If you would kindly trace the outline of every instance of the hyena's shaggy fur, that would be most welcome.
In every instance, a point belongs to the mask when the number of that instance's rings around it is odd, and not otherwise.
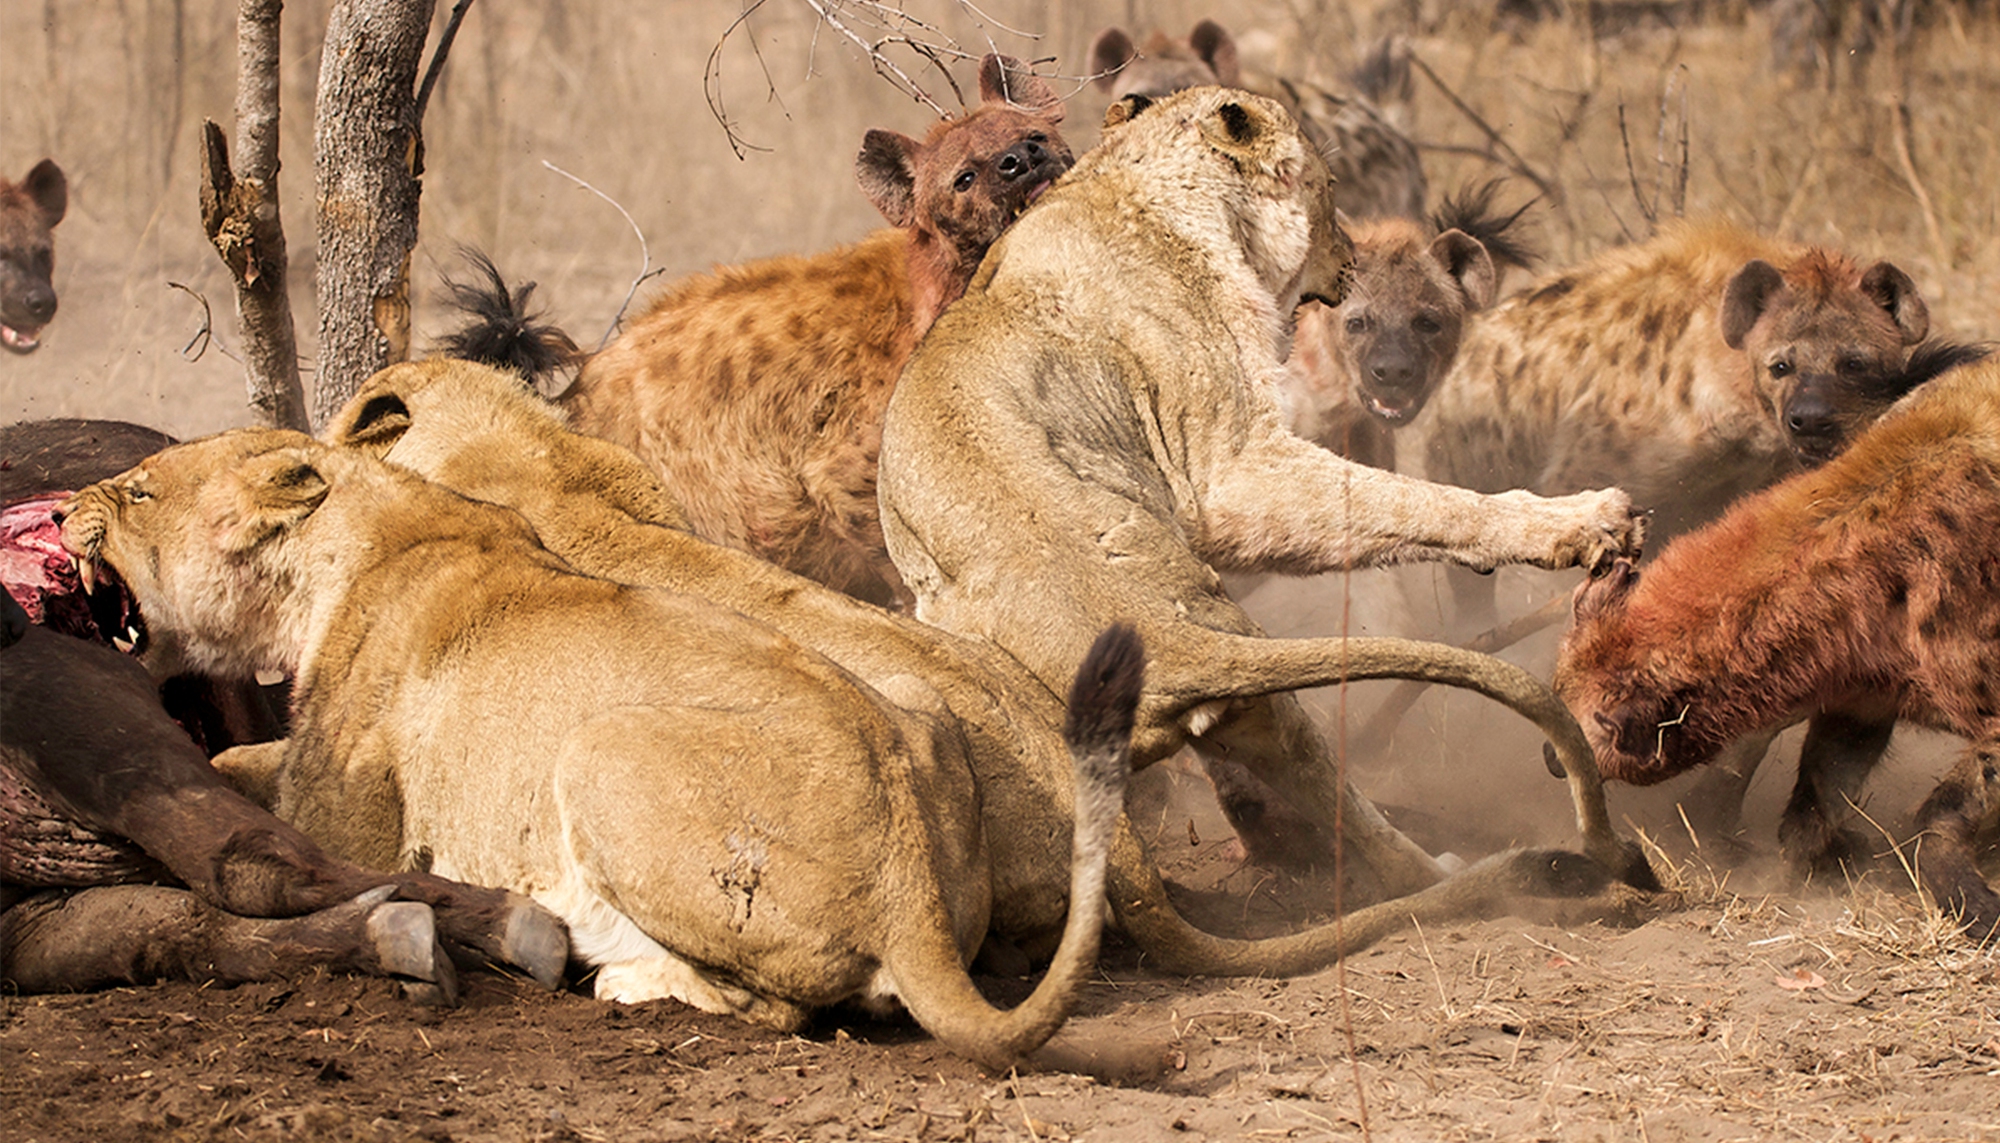
[[[1863,267],[1839,251],[1778,241],[1724,223],[1676,224],[1646,243],[1608,251],[1581,265],[1552,274],[1474,320],[1452,370],[1413,431],[1427,477],[1483,491],[1523,488],[1550,495],[1610,484],[1622,487],[1654,514],[1649,536],[1657,542],[1717,516],[1732,499],[1824,458],[1897,398],[1908,355],[1929,329],[1928,311],[1909,276],[1887,261]]]
[[[1926,835],[1916,853],[1921,876],[1940,905],[1961,912],[1977,936],[2000,927],[2000,897],[1980,878],[1974,858],[1977,838],[2000,814],[2000,459],[2000,364],[1990,361],[1949,372],[1920,389],[1831,463],[1742,501],[1723,518],[1669,546],[1642,576],[1625,561],[1577,590],[1574,625],[1564,641],[1555,681],[1591,739],[1605,776],[1645,785],[1699,765],[1738,737],[1813,711],[1866,724],[1899,718],[1967,737],[1973,745],[1917,813]],[[1804,762],[1782,834],[1790,850],[1829,845],[1874,760],[1814,773]]]
[[[1246,75],[1239,63],[1237,47],[1229,32],[1213,20],[1202,20],[1185,39],[1174,39],[1156,29],[1139,45],[1120,27],[1101,31],[1092,48],[1092,67],[1097,85],[1117,99],[1134,94],[1156,99],[1172,92],[1203,85],[1241,87],[1280,101],[1325,155],[1335,177],[1342,210],[1350,217],[1400,216],[1413,219],[1423,217],[1428,187],[1417,148],[1406,132],[1376,101],[1409,85],[1407,59],[1396,54],[1394,44],[1387,43],[1365,64],[1361,74],[1370,78],[1361,91],[1338,93],[1290,79]]]
[[[901,599],[901,582],[884,552],[876,506],[875,473],[883,406],[914,345],[945,305],[958,298],[987,247],[1073,159],[1056,129],[1064,111],[1053,89],[1007,57],[988,56],[981,67],[982,107],[934,127],[922,143],[889,131],[871,131],[856,164],[860,183],[895,228],[816,256],[775,258],[685,279],[673,286],[612,345],[589,360],[564,400],[580,430],[627,445],[647,461],[681,500],[695,530],[706,538],[753,552],[801,574],[875,603]]]
[[[57,311],[57,296],[52,283],[54,259],[52,231],[67,212],[67,187],[65,175],[54,161],[44,158],[17,184],[0,177],[0,347],[23,355],[39,348],[39,335]]]
[[[1526,206],[1504,215],[1493,208],[1496,180],[1447,197],[1427,225],[1401,217],[1376,218],[1348,226],[1355,250],[1355,269],[1349,293],[1337,309],[1309,303],[1299,313],[1285,389],[1293,431],[1352,460],[1387,469],[1395,468],[1394,430],[1413,422],[1453,364],[1471,315],[1491,305],[1508,268],[1529,268],[1538,257],[1511,232]]]

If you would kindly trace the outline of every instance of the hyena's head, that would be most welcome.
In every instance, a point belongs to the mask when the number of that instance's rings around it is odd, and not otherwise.
[[[1826,462],[1919,380],[1909,373],[1910,351],[1929,331],[1929,312],[1910,276],[1886,260],[1862,269],[1841,253],[1814,247],[1781,269],[1762,259],[1748,262],[1727,282],[1719,323],[1726,343],[1749,356],[1759,392],[1801,464],[1810,467]]]
[[[1632,605],[1641,576],[1630,559],[1619,558],[1581,583],[1573,596],[1571,625],[1562,638],[1552,684],[1583,730],[1605,778],[1643,785],[1658,782],[1709,760],[1724,743],[1711,731],[1710,705],[1695,700],[1693,691],[1674,682],[1687,674],[1675,640]]]
[[[920,335],[945,305],[958,298],[989,247],[1013,221],[1075,161],[1071,150],[1058,131],[1065,110],[1055,89],[1013,58],[990,53],[983,59],[979,74],[982,103],[977,109],[934,125],[922,141],[889,130],[869,130],[856,163],[857,181],[890,224],[911,232],[910,267]]]
[[[1216,85],[1232,87],[1241,85],[1237,47],[1230,33],[1212,20],[1202,20],[1183,41],[1170,38],[1160,31],[1152,32],[1141,48],[1122,28],[1112,27],[1101,32],[1093,45],[1091,54],[1094,83],[1117,99],[1136,94],[1155,99],[1194,86]]]
[[[40,347],[39,335],[57,311],[57,297],[52,284],[53,256],[52,230],[66,214],[67,188],[65,175],[53,160],[43,159],[17,184],[0,177],[0,347],[24,355]]]
[[[1429,225],[1394,216],[1350,225],[1355,251],[1355,267],[1350,294],[1331,318],[1329,367],[1340,375],[1340,390],[1385,424],[1398,427],[1413,421],[1454,363],[1469,317],[1492,303],[1506,269],[1531,266],[1537,255],[1510,232],[1526,207],[1502,215],[1492,207],[1498,180],[1448,196]]]

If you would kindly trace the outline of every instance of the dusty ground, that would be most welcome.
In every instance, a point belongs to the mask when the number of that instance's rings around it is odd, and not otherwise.
[[[1373,1138],[1383,1140],[2000,1140],[2000,957],[1945,941],[1910,900],[1873,888],[1750,898],[1716,890],[1712,870],[1686,862],[1691,902],[1629,930],[1499,920],[1400,937],[1320,976],[1281,981],[1165,980],[1136,968],[1130,949],[1114,949],[1083,1002],[1080,1031],[1156,1047],[1167,1065],[1158,1079],[1121,1088],[1070,1075],[991,1075],[942,1051],[913,1027],[828,1016],[803,1036],[773,1036],[666,1001],[624,1008],[488,975],[469,976],[464,1006],[448,1012],[408,1006],[386,981],[340,978],[216,989],[166,985],[83,996],[0,997],[0,1138],[21,1141],[156,1139],[464,1140],[895,1139],[1145,1140]],[[1190,881],[1215,880],[1228,870],[1213,843],[1175,866]],[[1216,922],[1243,908],[1240,884],[1189,900]],[[1018,999],[1021,981],[982,980],[996,999]],[[1278,919],[1260,904],[1252,924]]]
[[[1172,1065],[1155,1080],[1122,1089],[1063,1075],[993,1076],[944,1054],[912,1027],[828,1017],[803,1037],[775,1037],[665,1003],[626,1009],[474,975],[459,1010],[413,1009],[386,982],[333,979],[210,990],[171,985],[75,997],[0,997],[0,1140],[247,1139],[1127,1139],[2000,1140],[2000,956],[1945,939],[1890,861],[1864,886],[1801,889],[1762,869],[1796,743],[1753,786],[1744,845],[1689,841],[1673,805],[1689,786],[1612,791],[1614,819],[1667,845],[1686,896],[1646,924],[1624,930],[1500,920],[1397,938],[1333,973],[1283,982],[1159,979],[1114,946],[1077,1026],[1157,1048]],[[1943,333],[2000,337],[2000,126],[2000,24],[1982,4],[1948,5],[1906,58],[1849,56],[1835,83],[1774,68],[1768,5],[1712,4],[1713,23],[1591,36],[1573,19],[1509,28],[1473,5],[1241,0],[1224,15],[1272,63],[1325,77],[1376,29],[1405,29],[1442,78],[1563,194],[1532,212],[1537,232],[1557,264],[1643,231],[1674,166],[1660,157],[1683,111],[1693,126],[1687,208],[1893,260],[1917,277]],[[920,130],[929,117],[788,5],[766,5],[759,60],[741,37],[723,54],[730,117],[760,149],[734,155],[704,103],[703,66],[735,4],[479,5],[429,115],[423,233],[414,279],[420,343],[449,323],[432,302],[455,241],[478,243],[540,294],[586,345],[607,327],[643,262],[623,217],[543,164],[574,172],[620,202],[650,240],[645,266],[668,272],[853,239],[877,223],[848,173],[863,128]],[[194,136],[203,115],[228,120],[235,6],[218,0],[47,0],[11,7],[0,77],[0,172],[15,178],[46,153],[70,172],[71,213],[57,233],[63,310],[35,358],[0,360],[0,417],[122,416],[188,436],[246,422],[228,289],[194,219]],[[1389,762],[1359,758],[1359,780],[1435,848],[1474,854],[1515,841],[1561,841],[1567,809],[1525,730],[1466,700],[1430,697],[1407,720]],[[1089,37],[1108,23],[1183,29],[1222,4],[993,0],[994,19],[1045,37],[965,27],[962,7],[915,4],[981,51],[986,39],[1070,78],[1072,141],[1088,145],[1102,100],[1078,78]],[[1297,924],[1298,892],[1234,867],[1214,812],[1181,788],[1148,825],[1192,912],[1220,930]],[[303,354],[313,354],[310,109],[326,0],[287,4],[285,199]],[[1258,610],[1275,631],[1422,632],[1438,621],[1434,575],[1297,584]],[[1432,85],[1419,84],[1415,122],[1437,190],[1500,173],[1485,136]],[[1869,805],[1893,834],[1956,745],[1902,740]],[[1502,599],[1528,609],[1566,582],[1507,571]],[[1321,713],[1364,715],[1380,692],[1315,695]],[[1509,654],[1545,671],[1549,636]],[[168,283],[185,283],[215,308],[209,344],[196,298]],[[1021,981],[986,980],[997,1000],[1024,994]]]

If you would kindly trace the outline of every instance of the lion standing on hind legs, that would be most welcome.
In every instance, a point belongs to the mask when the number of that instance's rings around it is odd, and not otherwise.
[[[1546,499],[1517,491],[1489,497],[1354,465],[1286,431],[1276,401],[1288,324],[1302,297],[1338,302],[1350,264],[1326,164],[1278,103],[1246,93],[1200,87],[1156,102],[1129,96],[1108,111],[1105,140],[993,247],[963,299],[940,319],[913,357],[888,405],[880,478],[885,538],[924,621],[1000,644],[1052,687],[1092,632],[1113,616],[1140,629],[1152,658],[1133,748],[1141,766],[1192,743],[1213,770],[1243,767],[1327,826],[1337,821],[1379,895],[1398,895],[1437,881],[1442,868],[1335,777],[1333,749],[1288,690],[1338,681],[1365,641],[1266,639],[1221,588],[1218,569],[1266,569],[1305,573],[1416,560],[1446,560],[1484,569],[1515,561],[1550,567],[1596,564],[1638,549],[1642,525],[1617,489]],[[1238,821],[1253,858],[1282,857],[1287,841]]]

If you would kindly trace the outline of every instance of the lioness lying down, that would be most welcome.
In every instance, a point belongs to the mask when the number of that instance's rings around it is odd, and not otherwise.
[[[1077,797],[1069,919],[1049,973],[1021,1007],[1000,1013],[978,996],[963,966],[987,931],[989,872],[971,774],[954,728],[885,703],[831,663],[766,627],[695,596],[580,576],[542,548],[518,514],[464,498],[401,469],[294,433],[244,430],[167,449],[119,477],[88,487],[65,504],[64,543],[96,579],[120,578],[136,602],[149,653],[236,671],[279,668],[295,675],[295,713],[278,785],[280,813],[334,852],[390,868],[415,860],[451,877],[524,891],[569,923],[574,956],[597,967],[596,995],[626,1001],[666,996],[782,1029],[798,1026],[811,1009],[848,1000],[879,1007],[894,997],[948,1047],[992,1068],[1007,1068],[1042,1045],[1067,1016],[1098,949],[1109,833],[1119,817],[1142,650],[1127,630],[1110,630],[1078,671],[1067,723]]]
[[[1518,491],[1488,497],[1356,465],[1286,431],[1276,401],[1291,314],[1304,297],[1338,303],[1352,259],[1335,220],[1334,189],[1324,161],[1277,103],[1239,91],[1199,87],[1152,103],[1130,96],[1109,110],[1105,137],[995,244],[964,296],[933,327],[905,370],[887,410],[879,483],[887,545],[924,621],[1004,647],[1047,684],[1057,685],[1093,632],[1114,616],[1141,629],[1151,658],[1133,751],[1142,766],[1191,742],[1211,765],[1243,766],[1349,838],[1388,895],[1428,885],[1443,875],[1436,862],[1387,826],[1359,794],[1337,780],[1334,751],[1294,697],[1272,693],[1356,676],[1346,666],[1366,657],[1358,640],[1269,640],[1223,591],[1220,569],[1310,573],[1415,560],[1450,561],[1482,569],[1519,561],[1552,568],[1596,563],[1637,549],[1641,529],[1625,495],[1615,489],[1547,499]]]
[[[643,463],[626,450],[564,428],[562,414],[507,373],[461,361],[436,359],[390,367],[371,378],[326,429],[329,440],[384,457],[469,496],[513,507],[525,515],[544,543],[583,572],[623,582],[676,588],[742,612],[830,658],[900,704],[952,721],[964,735],[992,857],[994,953],[1011,944],[1036,957],[1047,955],[1068,909],[1072,787],[1070,756],[1058,733],[1063,711],[1057,697],[1002,650],[868,605],[745,553],[703,541],[683,529],[670,498]],[[1525,896],[1582,895],[1603,887],[1607,869],[1556,851],[1510,851],[1411,898],[1348,912],[1342,922],[1267,941],[1226,940],[1193,927],[1175,910],[1140,838],[1122,819],[1114,838],[1109,876],[1113,917],[1157,968],[1190,974],[1288,974],[1314,970],[1417,919],[1431,923],[1514,906]],[[1372,654],[1356,656],[1356,674],[1476,675],[1480,689],[1522,708],[1580,753],[1582,734],[1533,678],[1503,662],[1419,645],[1382,641]],[[1610,899],[1558,904],[1564,914],[1624,905],[1615,889]]]

